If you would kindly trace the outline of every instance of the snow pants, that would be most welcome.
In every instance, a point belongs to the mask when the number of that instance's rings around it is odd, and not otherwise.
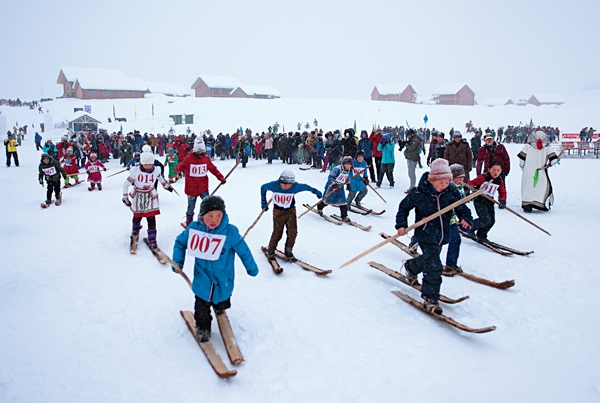
[[[407,162],[408,174],[410,182],[409,190],[415,187],[416,185],[416,168],[418,161],[414,161],[407,159],[406,162]]]
[[[6,154],[6,166],[9,167],[11,166],[11,156],[14,161],[15,165],[15,166],[19,167],[19,162],[18,155],[16,151],[10,152],[7,151]]]
[[[195,308],[194,317],[196,322],[196,326],[198,330],[206,330],[211,331],[211,325],[212,317],[210,309],[212,307],[214,307],[216,313],[219,314],[219,311],[224,311],[231,307],[230,299],[215,304],[211,302],[208,302],[196,296],[195,299]]]
[[[414,274],[423,273],[423,278],[421,292],[421,297],[427,297],[435,301],[439,300],[439,296],[442,279],[442,273],[443,267],[440,258],[441,246],[433,244],[418,243],[423,253],[419,257],[408,260],[405,264],[405,268]]]
[[[457,266],[460,251],[461,239],[460,233],[459,231],[458,224],[451,224],[450,227],[450,243],[449,241],[446,257],[446,266]]]
[[[395,163],[382,163],[379,170],[378,174],[377,183],[378,186],[381,186],[384,175],[386,176],[389,182],[391,188],[392,187],[394,186],[394,181],[393,172],[395,165]]]
[[[286,235],[285,252],[291,252],[294,246],[297,235],[297,226],[296,207],[285,210],[277,209],[273,209],[273,231],[268,246],[268,250],[275,250],[283,235],[284,228],[286,228]]]
[[[47,181],[47,186],[46,201],[51,201],[53,192],[55,194],[55,198],[58,199],[60,198],[60,194],[61,186],[60,180],[58,181]]]
[[[486,240],[488,233],[495,223],[495,211],[494,204],[486,201],[482,202],[475,200],[474,202],[474,206],[478,216],[478,218],[474,220],[473,231],[476,231],[476,235],[478,239]]]
[[[361,204],[361,202],[368,192],[368,187],[367,189],[366,187],[359,191],[352,191],[352,190],[348,192],[347,201],[347,207],[350,208],[352,201],[356,201],[355,202],[359,207]]]

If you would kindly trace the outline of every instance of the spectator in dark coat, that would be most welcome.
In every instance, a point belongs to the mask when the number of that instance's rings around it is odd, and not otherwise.
[[[487,132],[484,138],[485,145],[479,149],[477,160],[476,169],[476,174],[479,175],[483,172],[488,172],[492,162],[496,161],[500,163],[502,170],[501,175],[503,179],[510,173],[510,159],[506,150],[503,145],[494,141],[494,135]]]
[[[473,166],[473,155],[467,140],[463,139],[460,131],[455,131],[453,135],[453,141],[446,146],[444,155],[444,159],[448,160],[449,164],[458,164],[462,165],[465,171],[465,180],[468,181],[470,176],[469,173]]]

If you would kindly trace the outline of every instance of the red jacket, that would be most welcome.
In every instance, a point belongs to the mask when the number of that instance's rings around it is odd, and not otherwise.
[[[200,159],[193,153],[189,153],[181,163],[180,163],[174,168],[176,172],[183,172],[185,176],[185,195],[197,197],[208,190],[209,182],[207,174],[211,172],[218,180],[223,181],[224,177],[217,168],[205,154]]]
[[[487,172],[492,161],[497,161],[501,163],[502,172],[508,175],[510,171],[510,159],[504,145],[494,142],[491,147],[485,145],[480,148],[477,155],[476,174],[478,175],[483,172]]]
[[[373,132],[372,132],[368,139],[373,143],[373,157],[382,158],[382,151],[378,151],[378,146],[382,139],[382,134]]]
[[[183,142],[181,138],[182,137],[176,137],[173,145],[172,146],[173,149],[177,151],[179,160],[182,161],[184,160],[188,153],[189,146],[188,144]]]
[[[479,175],[474,179],[468,182],[468,185],[474,187],[478,190],[484,182],[491,182],[491,184],[499,186],[497,187],[498,193],[500,200],[507,201],[507,193],[505,188],[504,181],[501,176],[497,177],[496,179],[492,179],[491,175],[488,173],[483,174]],[[481,196],[477,196],[476,200],[481,200],[487,203],[494,203],[489,201]],[[487,195],[494,198],[494,195]]]

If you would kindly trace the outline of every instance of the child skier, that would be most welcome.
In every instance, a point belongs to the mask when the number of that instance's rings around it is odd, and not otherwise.
[[[445,270],[455,273],[461,273],[462,269],[458,265],[458,260],[460,252],[461,238],[457,223],[459,220],[456,214],[453,214],[450,220],[450,238],[447,249]],[[449,187],[455,187],[458,191],[462,199],[465,197],[464,187],[463,182],[466,176],[464,168],[461,164],[451,164],[450,168],[453,177]]]
[[[38,179],[40,184],[43,186],[44,177],[47,183],[47,189],[45,205],[47,206],[52,203],[52,193],[54,192],[56,199],[56,205],[61,205],[60,179],[61,175],[66,181],[67,175],[65,171],[61,166],[59,162],[57,161],[47,153],[43,153],[41,157],[41,161],[38,168],[39,170],[39,175]]]
[[[85,164],[85,168],[88,175],[88,182],[90,182],[90,187],[88,187],[89,192],[95,189],[96,183],[100,192],[102,189],[102,175],[101,170],[106,171],[107,169],[98,159],[96,153],[92,152],[89,156],[89,161]]]
[[[195,336],[199,342],[206,342],[210,340],[212,315],[210,311],[211,305],[218,315],[232,306],[230,300],[234,286],[235,269],[234,265],[236,252],[241,259],[249,275],[256,276],[259,270],[248,246],[235,226],[230,224],[223,199],[218,196],[208,196],[201,201],[199,219],[193,222],[176,238],[173,251],[173,260],[183,270],[186,252],[195,258],[193,283],[192,288],[195,295],[195,313],[196,331]],[[181,269],[173,268],[175,272],[180,273]]]
[[[334,191],[317,205],[318,212],[321,216],[326,205],[330,205],[339,206],[341,215],[344,222],[349,222],[350,220],[347,216],[347,203],[344,185],[349,178],[353,165],[353,158],[350,156],[345,156],[342,160],[342,164],[333,168],[329,174],[324,193],[326,196],[329,192]]]
[[[154,183],[158,180],[165,189],[171,192],[174,190],[157,171],[154,165],[154,155],[150,153],[141,153],[141,164],[131,169],[128,176],[123,185],[123,196],[122,200],[125,205],[129,206],[133,214],[130,250],[132,254],[136,254],[142,218],[146,217],[148,225],[148,244],[151,249],[157,248],[156,232],[156,215],[160,215],[158,193]],[[131,193],[129,190],[129,185],[133,186]],[[132,198],[131,202],[128,197]]]
[[[349,189],[347,200],[347,208],[350,208],[352,201],[355,201],[357,206],[361,206],[361,202],[366,195],[368,191],[367,185],[369,184],[367,166],[364,155],[364,151],[360,150],[356,154],[353,164],[354,167],[347,179],[351,179],[355,174],[363,177],[351,181],[348,185]]]
[[[198,196],[203,199],[209,195],[208,189],[209,185],[207,173],[211,173],[223,184],[227,183],[225,179],[218,169],[206,155],[205,145],[202,141],[198,141],[194,145],[192,152],[188,154],[182,162],[175,166],[174,171],[185,174],[185,186],[184,191],[188,198],[188,202],[186,214],[186,226],[193,221],[193,216]]]
[[[442,309],[438,304],[443,268],[439,257],[442,246],[450,241],[450,219],[453,212],[447,212],[439,217],[415,229],[415,233],[422,251],[422,255],[404,262],[404,268],[406,275],[412,283],[418,284],[418,274],[423,272],[423,284],[421,290],[424,308],[436,314],[442,314]],[[411,191],[401,202],[396,217],[396,227],[398,235],[405,235],[408,224],[408,217],[410,210],[415,209],[415,221],[418,221],[439,211],[462,198],[457,189],[449,186],[452,176],[447,160],[439,159],[432,162],[430,172],[426,172],[421,178],[418,186]],[[468,229],[472,220],[470,211],[464,204],[457,206],[454,210],[459,218],[458,225]]]
[[[133,156],[126,165],[126,168],[128,172],[132,167],[136,167],[139,166],[140,162],[140,154],[139,152],[135,152]]]
[[[506,203],[507,195],[502,174],[502,164],[498,161],[491,162],[487,173],[480,174],[474,179],[468,182],[468,185],[478,189],[485,182],[489,182],[486,186],[485,195],[494,198],[497,190],[499,197],[499,208],[502,209],[506,208]],[[471,232],[476,232],[477,239],[483,242],[488,242],[487,237],[488,233],[495,223],[495,215],[494,202],[482,196],[479,196],[474,199],[474,206],[477,213],[478,217],[474,222]]]
[[[275,250],[282,236],[285,227],[287,236],[285,246],[284,254],[289,261],[296,261],[292,251],[295,243],[297,232],[297,220],[294,194],[304,191],[309,191],[316,195],[319,199],[322,198],[322,193],[318,190],[308,185],[295,182],[295,177],[294,173],[288,170],[284,170],[277,181],[268,182],[262,185],[260,190],[261,194],[261,206],[264,211],[268,211],[268,204],[266,198],[266,194],[269,189],[272,193],[274,209],[273,212],[273,231],[268,246],[268,258],[275,261]]]
[[[169,148],[165,159],[165,165],[167,165],[169,170],[168,177],[169,183],[173,183],[177,181],[178,179],[178,175],[176,171],[175,170],[175,166],[179,164],[179,160],[173,149],[174,148]]]
[[[76,158],[73,153],[73,150],[70,146],[67,150],[66,154],[62,157],[60,161],[67,175],[65,182],[64,188],[66,188],[80,184],[83,181],[79,181],[78,177],[79,169],[77,163]],[[70,184],[70,179],[71,175],[75,181],[75,184],[73,185]]]

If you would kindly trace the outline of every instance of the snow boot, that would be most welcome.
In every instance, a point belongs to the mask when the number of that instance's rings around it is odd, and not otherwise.
[[[269,260],[274,261],[276,260],[275,254],[274,250],[270,250],[270,248],[267,252],[267,256]]]
[[[66,183],[63,188],[68,188],[72,186],[70,183]]]
[[[157,230],[155,229],[148,229],[148,244],[151,249],[155,249],[158,247],[156,238]]]
[[[444,270],[451,272],[453,274],[463,273],[461,266],[451,265],[449,266],[444,266]]]
[[[423,299],[423,307],[430,312],[435,314],[440,315],[444,312],[443,311],[437,300],[434,300],[430,298],[424,296]]]
[[[185,223],[186,229],[193,220],[194,216],[192,215],[190,215],[186,214],[186,221]]]
[[[418,276],[410,271],[406,266],[406,260],[404,260],[402,266],[403,264],[404,271],[410,285],[418,286],[419,285]]]
[[[323,209],[317,209],[317,213],[321,216],[323,216]]]
[[[342,221],[346,223],[350,223],[352,221],[348,218],[350,217],[345,216],[347,217],[342,217]]]
[[[132,227],[132,231],[130,239],[130,252],[131,254],[135,254],[137,252],[137,248],[139,239],[139,234],[140,230],[142,227],[140,223],[133,222]]]
[[[98,184],[98,190],[101,191],[102,189],[102,185],[100,184]]]
[[[55,204],[56,206],[60,206],[62,202],[62,191],[58,196],[55,202]]]
[[[526,205],[528,206],[523,207],[524,212],[528,213],[532,213],[532,212],[533,209],[531,205]]]
[[[204,329],[197,329],[194,336],[195,336],[196,340],[203,343],[204,342],[208,342],[210,339],[211,334],[210,330]]]
[[[296,262],[297,260],[293,254],[291,250],[286,250],[284,253],[285,256],[287,261],[290,262]]]

